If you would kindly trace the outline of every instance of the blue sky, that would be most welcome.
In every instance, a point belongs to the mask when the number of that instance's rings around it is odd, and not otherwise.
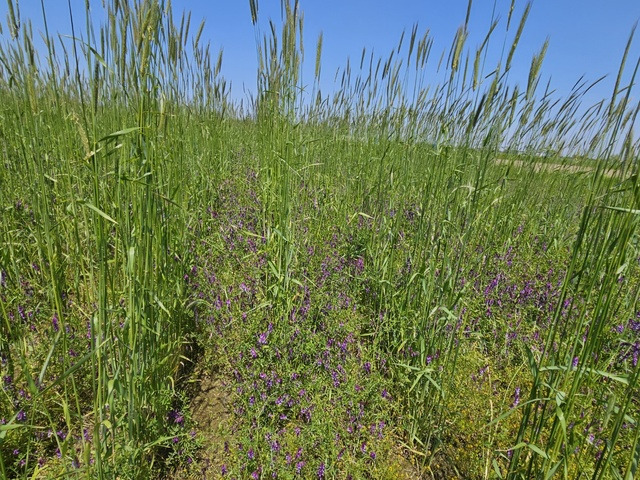
[[[621,57],[632,26],[640,17],[640,0],[536,0],[533,5],[513,63],[510,80],[525,86],[532,55],[538,51],[548,36],[550,43],[544,65],[542,78],[545,82],[549,77],[558,94],[566,94],[581,75],[592,81],[607,74],[610,76],[589,94],[593,101],[610,96]],[[397,43],[403,30],[409,31],[417,22],[421,33],[428,28],[435,42],[430,61],[434,69],[442,51],[448,51],[457,28],[464,22],[468,0],[300,0],[304,16],[304,36],[308,65],[306,78],[311,82],[316,38],[323,31],[322,90],[331,90],[335,70],[344,65],[348,56],[358,61],[363,47],[385,57]],[[173,0],[174,11],[180,12],[184,9],[192,11],[192,31],[202,18],[207,19],[203,38],[210,41],[214,50],[224,48],[223,75],[232,82],[235,98],[242,97],[242,89],[255,90],[257,60],[254,27],[251,22],[248,0]],[[517,0],[510,33],[506,34],[505,29],[510,0],[475,0],[472,7],[467,45],[474,50],[482,41],[494,15],[502,20],[493,36],[492,51],[497,57],[487,65],[494,65],[505,41],[508,47],[526,2]],[[67,0],[44,0],[50,30],[70,35]],[[261,30],[265,32],[268,19],[278,20],[280,16],[280,0],[261,0],[258,5]],[[42,13],[39,0],[18,0],[23,19],[32,17],[35,30],[40,30]],[[633,43],[627,73],[640,55],[640,30]],[[85,0],[71,0],[72,8],[80,13]],[[0,18],[5,20],[7,9],[6,1],[0,4]],[[102,0],[90,0],[93,9],[100,11]]]

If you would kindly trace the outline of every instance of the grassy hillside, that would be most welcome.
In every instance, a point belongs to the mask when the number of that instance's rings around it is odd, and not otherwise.
[[[168,1],[106,2],[107,23],[97,26],[90,11],[73,21],[72,39],[44,31],[45,49],[37,52],[29,22],[19,22],[18,5],[9,0],[9,16],[0,33],[0,338],[0,470],[2,478],[583,478],[632,480],[640,458],[638,418],[640,333],[638,223],[640,192],[637,173],[639,145],[632,135],[640,105],[631,101],[638,61],[624,52],[614,96],[589,109],[580,103],[589,85],[582,82],[564,99],[538,86],[546,45],[532,61],[527,87],[508,84],[508,71],[527,17],[508,20],[513,45],[495,67],[480,62],[494,29],[478,49],[465,44],[466,26],[461,27],[444,59],[445,81],[432,85],[425,75],[432,40],[415,29],[405,33],[391,55],[380,59],[367,52],[337,75],[336,92],[320,91],[322,38],[316,46],[316,78],[311,85],[301,83],[300,6],[283,1],[283,18],[259,44],[258,90],[248,113],[230,99],[220,55],[212,54],[186,15],[175,16]],[[622,85],[625,68],[632,71],[630,85]],[[548,161],[564,168],[539,168]]]

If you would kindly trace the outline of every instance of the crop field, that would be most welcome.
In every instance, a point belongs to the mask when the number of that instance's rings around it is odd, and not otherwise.
[[[604,479],[631,480],[640,476],[640,303],[640,204],[637,79],[640,60],[630,53],[634,32],[622,52],[614,93],[593,106],[582,102],[592,84],[582,79],[565,98],[540,81],[546,43],[532,60],[527,85],[510,84],[508,73],[527,19],[505,12],[499,27],[509,39],[501,61],[491,66],[482,61],[496,25],[480,46],[467,44],[464,23],[446,52],[432,52],[432,37],[416,28],[399,34],[397,48],[381,57],[367,50],[337,73],[335,92],[321,90],[322,35],[314,45],[301,45],[303,23],[299,3],[282,0],[282,15],[258,42],[257,93],[241,104],[231,97],[220,53],[209,51],[196,15],[174,13],[168,0],[105,1],[103,25],[88,11],[72,21],[73,32],[34,31],[11,0],[0,40],[0,478],[197,479]],[[425,75],[426,64],[439,62],[441,79],[435,83]],[[302,81],[303,54],[315,68],[315,78]],[[250,0],[248,13],[258,22],[258,0]]]

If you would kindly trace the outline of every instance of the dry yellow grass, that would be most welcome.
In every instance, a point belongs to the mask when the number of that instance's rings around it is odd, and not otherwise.
[[[518,168],[528,167],[532,167],[535,172],[540,172],[581,173],[588,173],[595,172],[596,168],[592,167],[576,165],[550,163],[538,162],[527,162],[520,160],[511,160],[498,158],[494,162],[499,165],[512,165]],[[610,178],[619,177],[623,174],[619,169],[612,168],[604,170],[603,175]]]

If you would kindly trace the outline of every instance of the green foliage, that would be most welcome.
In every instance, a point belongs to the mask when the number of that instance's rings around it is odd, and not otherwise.
[[[336,92],[320,92],[322,34],[317,41],[312,94],[303,82],[303,22],[299,2],[282,1],[282,22],[273,21],[259,44],[258,91],[249,113],[229,100],[220,54],[214,58],[202,40],[203,25],[191,36],[189,14],[175,19],[169,2],[106,2],[107,24],[94,26],[88,10],[83,33],[74,17],[71,35],[59,44],[45,31],[46,61],[39,65],[28,23],[22,23],[17,5],[10,1],[7,35],[0,46],[0,212],[0,470],[2,478],[197,478],[200,474],[290,478],[414,478],[419,475],[479,478],[634,478],[638,461],[639,310],[638,219],[638,142],[633,140],[637,109],[631,95],[637,67],[628,85],[622,85],[630,48],[626,48],[608,109],[580,105],[591,85],[580,81],[565,99],[538,89],[547,43],[533,59],[527,87],[510,85],[508,74],[531,7],[527,6],[505,57],[490,67],[479,60],[501,20],[494,19],[480,49],[470,50],[466,21],[454,38],[442,83],[433,85],[427,75],[432,39],[413,28],[409,41],[380,58],[368,53],[338,72]],[[213,414],[216,431],[204,431],[206,416],[192,406],[201,398],[222,404]],[[215,378],[216,392],[196,392],[194,386],[203,376]],[[251,1],[251,18],[260,32],[259,2]]]

